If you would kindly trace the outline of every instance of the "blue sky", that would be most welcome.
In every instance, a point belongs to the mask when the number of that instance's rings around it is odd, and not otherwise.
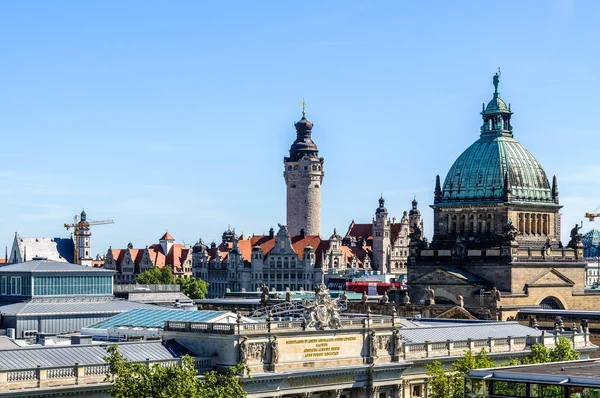
[[[108,246],[123,247],[130,241],[139,248],[156,242],[166,229],[180,242],[215,241],[229,224],[239,233],[264,233],[273,225],[285,222],[285,190],[282,161],[296,134],[292,123],[301,117],[298,102],[306,98],[308,118],[316,123],[312,135],[326,161],[322,195],[322,235],[329,236],[334,227],[344,233],[351,220],[370,222],[382,191],[390,214],[400,217],[415,193],[423,210],[427,236],[431,234],[433,192],[436,173],[443,178],[457,156],[479,137],[481,103],[489,101],[493,91],[491,76],[502,67],[501,96],[512,105],[514,134],[542,163],[549,177],[557,174],[563,210],[563,234],[600,204],[597,107],[600,89],[598,48],[600,3],[595,1],[415,2],[306,1],[302,2],[272,1],[87,1],[0,1],[0,153],[0,242],[9,245],[16,230],[23,236],[67,236],[62,226],[84,207],[91,219],[114,219],[116,224],[94,228],[93,253],[105,253]]]

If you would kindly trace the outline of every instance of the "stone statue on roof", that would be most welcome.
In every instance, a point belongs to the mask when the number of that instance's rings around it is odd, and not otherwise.
[[[387,292],[386,290],[380,299],[380,304],[389,304],[389,297]]]
[[[571,230],[570,235],[571,240],[570,241],[568,246],[572,247],[576,246],[580,243],[582,242],[582,236],[579,232],[582,228],[583,227],[578,225],[580,224],[575,224],[575,227]]]
[[[499,81],[501,74],[500,68],[498,68],[498,72],[493,76],[493,84],[495,88],[495,92],[497,93],[498,91]]]
[[[433,305],[435,304],[435,291],[429,285],[425,290],[426,296],[426,298],[432,306]]]
[[[491,290],[491,294],[493,302],[492,303],[494,308],[498,307],[498,304],[501,300],[501,295],[499,290],[494,286]]]
[[[263,302],[263,303],[267,301],[269,297],[269,293],[270,294],[268,286],[265,284],[263,284],[261,296],[261,302]]]
[[[513,224],[511,219],[509,219],[507,223],[503,228],[503,236],[505,241],[508,242],[512,242],[516,240],[516,238],[520,233],[517,228]]]
[[[332,300],[325,285],[322,284],[317,287],[314,302],[304,301],[304,317],[306,324],[306,328],[314,327],[318,330],[324,330],[325,328],[336,329],[341,328],[341,319],[339,313],[340,307],[338,304],[340,298]]]

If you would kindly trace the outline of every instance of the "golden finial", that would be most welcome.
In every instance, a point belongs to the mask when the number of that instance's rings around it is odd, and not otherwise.
[[[304,101],[304,96],[303,99],[301,102],[299,102],[300,107],[301,105],[302,107],[302,115],[304,116],[306,113],[305,108],[307,104]]]

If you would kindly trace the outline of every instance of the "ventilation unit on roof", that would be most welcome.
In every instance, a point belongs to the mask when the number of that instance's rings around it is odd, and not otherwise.
[[[36,337],[37,333],[37,330],[25,330],[27,331],[23,331],[22,334],[23,338],[32,338]]]

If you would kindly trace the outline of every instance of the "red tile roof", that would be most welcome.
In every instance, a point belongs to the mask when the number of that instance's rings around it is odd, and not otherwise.
[[[321,256],[318,255],[329,248],[329,241],[325,240],[318,236],[291,236],[292,247],[297,254],[300,260],[302,260],[304,250],[307,246],[311,246],[317,254],[315,260],[317,265],[321,265]],[[252,248],[256,246],[261,248],[265,256],[275,247],[275,237],[271,237],[267,235],[254,235],[252,237],[238,241],[238,248],[245,261],[249,262],[251,260]],[[229,242],[219,244],[218,248],[220,252],[220,262],[227,258],[228,252],[233,245]],[[213,261],[217,250],[208,250],[209,258]]]
[[[352,221],[345,236],[346,237],[363,238],[365,241],[373,239],[373,224],[357,224],[353,221]],[[399,234],[402,229],[402,223],[391,223],[390,225],[391,241],[394,242],[396,238]]]
[[[174,241],[175,239],[167,232],[159,239],[161,240]]]

